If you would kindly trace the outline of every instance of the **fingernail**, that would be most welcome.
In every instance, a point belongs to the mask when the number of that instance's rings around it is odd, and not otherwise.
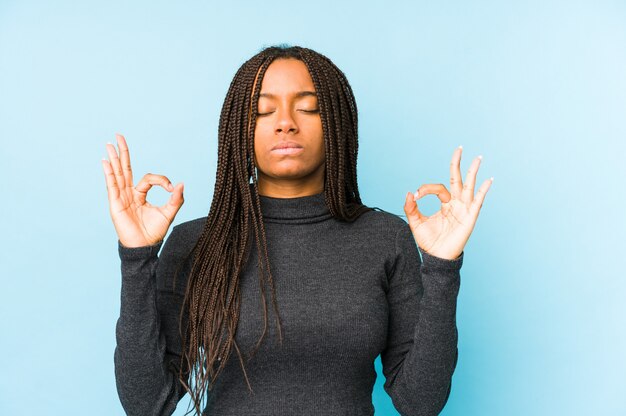
[[[462,149],[464,147],[461,145],[459,145],[459,148]]]
[[[482,160],[483,156],[481,155],[479,155],[478,158]]]
[[[490,179],[493,183],[494,178],[495,177],[491,177]]]
[[[419,191],[416,191],[414,194],[414,201],[416,201],[419,197]]]

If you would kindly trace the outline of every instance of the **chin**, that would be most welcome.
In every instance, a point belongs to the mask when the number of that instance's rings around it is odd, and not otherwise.
[[[305,177],[311,173],[305,170],[297,169],[289,169],[291,170],[286,170],[274,171],[269,174],[276,179],[299,179]]]
[[[307,166],[300,161],[294,160],[281,160],[279,161],[275,161],[269,165],[273,168],[269,169],[269,174],[276,177],[291,176],[298,176],[305,175],[311,172],[312,168]]]

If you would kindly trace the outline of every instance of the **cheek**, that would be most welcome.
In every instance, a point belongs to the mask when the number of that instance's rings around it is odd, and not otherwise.
[[[255,154],[262,156],[269,151],[270,141],[268,133],[267,135],[267,130],[264,126],[257,123],[254,132],[254,148]]]
[[[316,140],[318,140],[318,151],[321,152],[321,158],[325,157],[325,144],[323,130],[320,122],[316,130]]]

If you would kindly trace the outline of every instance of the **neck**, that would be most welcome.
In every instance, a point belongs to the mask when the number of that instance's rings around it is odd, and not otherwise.
[[[310,177],[293,180],[278,179],[267,176],[259,172],[258,181],[258,189],[259,195],[275,198],[295,198],[320,194],[324,191],[324,171],[321,169],[321,177],[318,171],[314,176]]]
[[[324,192],[320,190],[320,193],[306,196],[291,198],[283,198],[271,197],[259,194],[262,214],[265,222],[292,224],[300,224],[320,222],[332,218],[330,211],[326,206]],[[251,192],[253,192],[253,184],[250,184]]]

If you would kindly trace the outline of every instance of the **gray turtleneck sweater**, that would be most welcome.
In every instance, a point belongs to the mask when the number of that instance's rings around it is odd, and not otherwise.
[[[266,290],[268,309],[268,330],[258,351],[245,367],[253,392],[249,394],[236,351],[232,351],[225,368],[208,394],[203,414],[215,416],[240,415],[372,415],[374,411],[371,398],[376,376],[374,361],[380,353],[385,379],[384,388],[401,415],[437,415],[447,402],[457,358],[456,306],[463,255],[453,260],[442,259],[421,251],[422,261],[408,224],[398,216],[382,211],[368,211],[353,223],[340,222],[331,216],[321,194],[285,199],[261,196],[269,257],[283,332],[283,345],[279,343],[270,291]],[[117,387],[122,405],[129,415],[171,415],[185,392],[177,377],[181,348],[178,321],[190,266],[184,259],[198,239],[207,218],[203,217],[174,226],[158,256],[163,241],[151,246],[128,248],[118,243],[122,278],[120,315],[116,327],[115,371]],[[257,271],[257,254],[254,244],[247,265],[241,277],[241,310],[235,341],[246,358],[263,332],[263,308]],[[173,275],[180,264],[183,278],[174,285]]]

